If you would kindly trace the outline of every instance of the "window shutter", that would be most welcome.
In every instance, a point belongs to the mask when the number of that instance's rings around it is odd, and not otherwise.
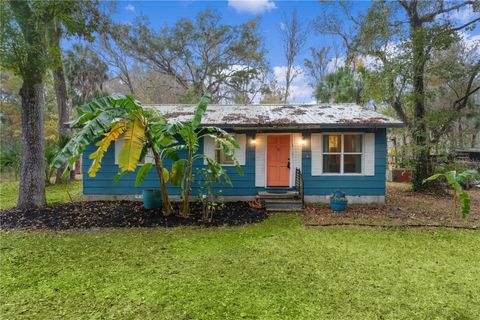
[[[215,151],[214,138],[213,138],[209,136],[206,136],[202,139],[204,139],[204,155],[209,158],[214,159],[215,159]],[[206,166],[207,162],[204,158],[204,163]]]
[[[115,164],[118,165],[119,161],[119,156],[120,152],[124,145],[125,141],[121,138],[120,138],[116,140],[115,141],[114,149],[115,153]]]
[[[238,144],[239,144],[239,148],[234,151],[235,156],[240,165],[245,165],[246,161],[246,134],[235,134],[235,138]]]
[[[145,159],[144,163],[153,163],[153,164],[155,163],[153,154],[151,150],[149,149],[147,152],[146,156],[145,154]]]
[[[292,136],[292,149],[291,170],[290,169],[292,185],[294,184],[296,167],[303,171],[302,166],[302,133],[293,133]]]
[[[322,142],[322,134],[311,134],[311,143],[310,141],[311,147],[311,175],[314,176],[321,175],[323,171],[323,165]]]
[[[266,183],[265,175],[266,151],[266,136],[257,134],[255,138],[255,186],[260,187],[265,187]]]
[[[364,175],[371,176],[375,175],[375,134],[373,133],[366,133],[364,136]]]

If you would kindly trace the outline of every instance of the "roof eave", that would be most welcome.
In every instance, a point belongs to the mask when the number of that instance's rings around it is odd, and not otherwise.
[[[205,127],[210,126],[215,126],[223,128],[238,128],[244,130],[249,129],[253,130],[268,129],[274,129],[278,130],[289,129],[293,129],[297,130],[302,129],[358,129],[364,128],[373,129],[396,128],[402,128],[406,126],[402,123],[388,123],[378,124],[366,123],[344,124],[290,124],[286,125],[270,124],[239,124],[213,123],[211,124],[202,124],[201,126]]]

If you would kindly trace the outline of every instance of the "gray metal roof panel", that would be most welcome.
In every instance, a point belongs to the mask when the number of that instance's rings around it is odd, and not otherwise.
[[[371,110],[366,109],[354,104],[323,104],[307,105],[209,105],[205,114],[202,120],[202,125],[209,125],[235,127],[298,127],[309,126],[342,127],[402,127],[403,123],[400,121]],[[174,121],[182,121],[190,119],[197,105],[145,105],[149,108],[154,108],[161,112],[168,118]]]

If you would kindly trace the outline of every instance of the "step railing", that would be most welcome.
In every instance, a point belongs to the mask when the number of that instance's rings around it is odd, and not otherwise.
[[[295,188],[298,193],[299,196],[302,201],[302,208],[306,207],[305,206],[304,195],[304,182],[302,173],[300,168],[296,168],[295,173]]]

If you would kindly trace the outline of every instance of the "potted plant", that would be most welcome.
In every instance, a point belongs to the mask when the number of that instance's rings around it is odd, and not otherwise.
[[[348,200],[345,193],[341,191],[335,191],[330,197],[330,206],[331,210],[336,211],[345,211],[347,208]]]
[[[160,189],[144,189],[146,190],[142,190],[143,202],[145,210],[146,209],[157,209],[162,207],[162,193]]]

